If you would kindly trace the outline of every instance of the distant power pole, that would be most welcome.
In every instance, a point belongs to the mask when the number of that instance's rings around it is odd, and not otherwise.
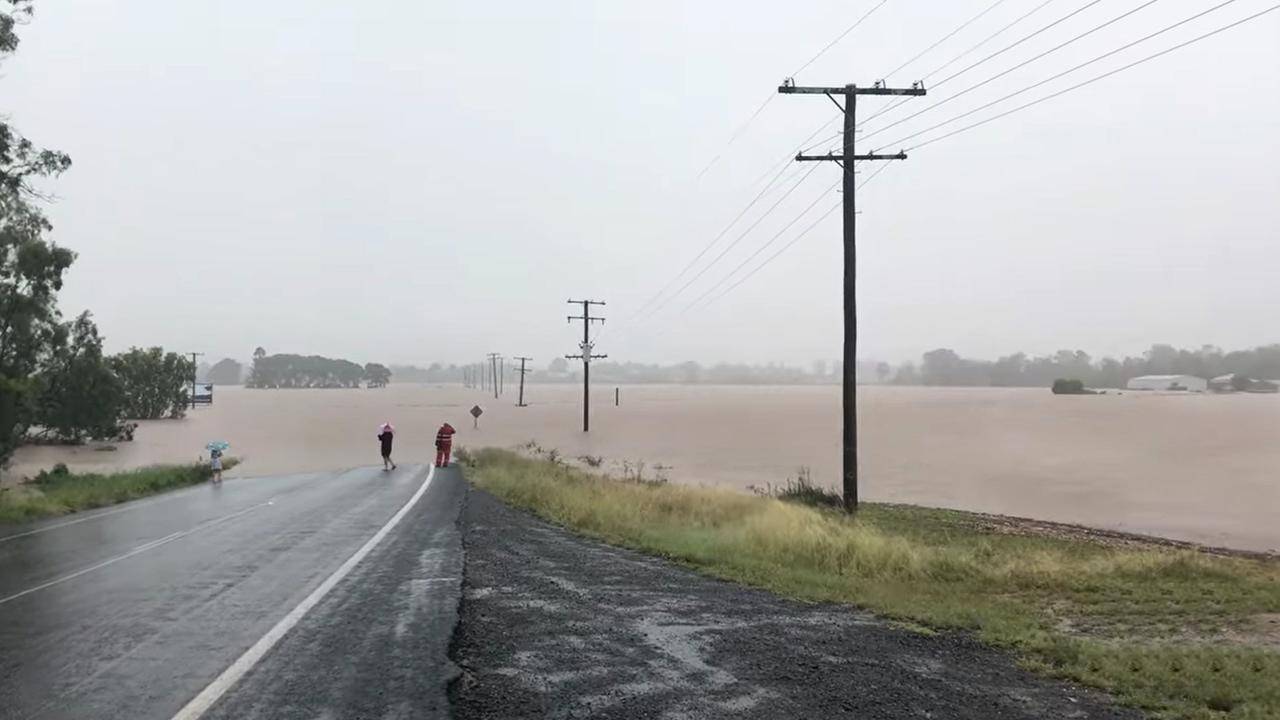
[[[526,367],[526,363],[532,361],[532,358],[517,356],[512,359],[520,361],[520,367],[516,372],[520,375],[518,400],[517,407],[526,407],[523,399],[524,395],[525,375],[530,371]]]
[[[844,113],[843,149],[841,154],[811,155],[797,154],[796,161],[832,161],[840,165],[843,171],[844,279],[844,319],[842,396],[843,414],[843,493],[845,509],[850,512],[856,510],[858,503],[858,471],[856,393],[857,339],[856,287],[856,211],[855,207],[856,179],[854,163],[860,161],[903,160],[908,156],[903,152],[892,154],[855,154],[856,124],[856,100],[859,95],[923,96],[927,93],[918,82],[908,89],[886,88],[882,80],[870,88],[860,88],[852,84],[841,87],[797,87],[789,77],[777,91],[783,94],[824,94]],[[846,103],[842,108],[834,95],[843,95]]]
[[[499,357],[499,353],[490,353],[488,357],[490,362],[492,376],[490,379],[490,386],[492,389],[495,399],[499,398],[499,388],[498,367],[497,362]]]
[[[605,319],[601,317],[591,317],[589,308],[593,305],[603,306],[607,303],[602,301],[586,300],[575,300],[569,299],[568,304],[582,304],[582,316],[568,316],[568,322],[578,320],[583,322],[583,339],[580,345],[581,354],[573,355],[566,355],[566,359],[582,359],[584,375],[583,402],[583,432],[589,432],[589,369],[591,360],[607,358],[607,355],[595,355],[591,353],[593,348],[590,338],[590,327],[593,322],[604,323]]]
[[[499,357],[498,360],[498,386],[499,394],[504,394],[505,366],[504,357]]]
[[[191,352],[192,363],[191,394],[189,399],[191,408],[194,408],[196,403],[196,388],[198,377],[197,358],[205,353]]]

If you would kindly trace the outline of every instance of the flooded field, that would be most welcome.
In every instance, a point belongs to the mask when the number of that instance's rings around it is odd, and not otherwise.
[[[1195,396],[1131,394],[1085,397],[1054,396],[1040,389],[903,388],[869,387],[861,391],[862,494],[865,499],[942,506],[1035,517],[1257,550],[1280,549],[1280,396]],[[397,425],[396,458],[400,463],[430,459],[435,428],[445,419],[459,429],[458,444],[508,446],[532,440],[570,456],[603,456],[611,465],[644,463],[649,477],[661,470],[674,482],[749,486],[783,482],[804,465],[822,485],[839,483],[839,389],[835,387],[622,387],[620,407],[613,407],[613,388],[595,388],[591,434],[581,433],[580,387],[532,386],[527,389],[528,408],[516,408],[514,387],[500,401],[468,388],[394,385],[384,390],[254,390],[219,388],[214,407],[196,409],[186,420],[143,423],[135,440],[110,453],[87,448],[23,448],[10,474],[28,474],[59,461],[87,469],[194,460],[208,440],[225,438],[246,462],[233,474],[243,476],[379,464],[376,426],[387,420]],[[467,411],[476,403],[485,409],[476,430]]]

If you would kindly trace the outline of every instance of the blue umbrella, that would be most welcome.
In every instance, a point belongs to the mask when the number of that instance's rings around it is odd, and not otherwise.
[[[207,442],[206,448],[210,450],[215,450],[224,451],[230,447],[230,443],[220,440]]]

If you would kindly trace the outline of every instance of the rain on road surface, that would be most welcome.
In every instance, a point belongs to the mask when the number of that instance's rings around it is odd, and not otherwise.
[[[395,716],[412,707],[415,717],[446,716],[446,686],[454,671],[447,658],[449,636],[455,623],[463,559],[455,521],[465,489],[459,472],[415,466],[388,473],[373,468],[228,481],[221,487],[204,485],[121,506],[0,531],[0,718],[256,718]],[[273,647],[262,639],[287,630]],[[187,705],[209,700],[208,710]]]

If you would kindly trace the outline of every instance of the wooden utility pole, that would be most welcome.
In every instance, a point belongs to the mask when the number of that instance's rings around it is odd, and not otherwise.
[[[593,305],[603,306],[607,304],[602,301],[586,300],[575,300],[569,299],[568,304],[582,304],[582,316],[568,316],[568,322],[578,320],[583,322],[583,339],[580,345],[581,354],[573,355],[566,355],[566,359],[581,359],[583,363],[583,399],[583,432],[589,432],[589,369],[591,360],[607,358],[607,355],[598,355],[592,354],[593,346],[590,339],[590,327],[593,322],[604,323],[605,319],[601,317],[591,317],[589,308]]]
[[[189,400],[190,407],[194,408],[196,404],[196,388],[198,376],[197,358],[205,353],[191,352],[192,364],[191,393]]]
[[[500,395],[504,393],[505,367],[504,358],[500,356],[498,359],[498,391]]]
[[[844,301],[844,318],[842,398],[843,495],[846,511],[853,512],[858,506],[858,466],[856,388],[857,346],[856,278],[856,178],[854,163],[861,161],[903,160],[908,156],[902,151],[895,154],[855,154],[856,124],[856,101],[858,95],[922,96],[927,93],[918,82],[908,89],[886,88],[882,81],[869,88],[847,85],[843,87],[799,87],[789,78],[777,91],[783,94],[824,94],[844,113],[843,151],[839,154],[813,155],[797,154],[796,161],[834,161],[843,169]],[[834,95],[844,95],[845,105],[841,106]]]
[[[488,356],[490,363],[492,375],[490,379],[490,385],[495,399],[499,398],[498,371],[497,361],[499,357],[499,353],[490,353]]]
[[[520,361],[520,366],[517,371],[520,375],[518,400],[517,407],[526,407],[523,399],[524,395],[525,376],[530,370],[526,368],[526,363],[532,361],[532,358],[518,356],[512,359]]]

